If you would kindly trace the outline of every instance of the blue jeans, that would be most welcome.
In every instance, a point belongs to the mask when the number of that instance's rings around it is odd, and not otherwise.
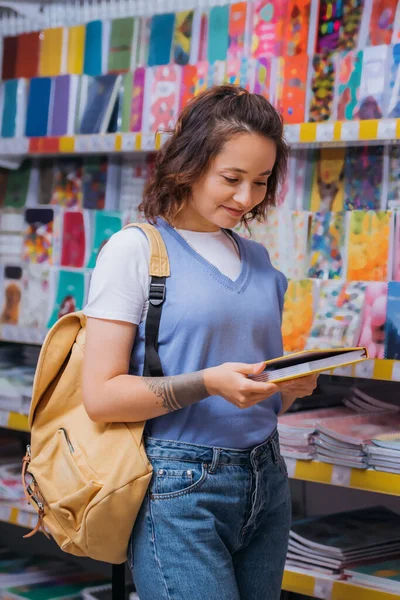
[[[154,468],[153,477],[133,530],[129,547],[129,562],[140,600],[279,600],[289,534],[291,515],[291,503],[286,467],[279,451],[278,435],[276,431],[267,441],[251,450],[222,449],[184,443],[146,438],[146,452]]]

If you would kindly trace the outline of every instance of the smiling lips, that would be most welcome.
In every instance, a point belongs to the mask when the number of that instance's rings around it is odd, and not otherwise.
[[[244,214],[243,211],[237,210],[224,206],[222,207],[232,216],[240,218]]]

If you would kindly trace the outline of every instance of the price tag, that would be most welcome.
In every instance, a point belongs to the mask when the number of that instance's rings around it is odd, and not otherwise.
[[[316,140],[320,142],[328,142],[333,141],[334,137],[334,123],[320,123],[318,124],[317,125],[316,136]]]
[[[147,135],[142,135],[142,147],[141,149],[145,151],[153,151],[155,148],[155,135],[153,134],[149,134]]]
[[[0,410],[0,427],[7,427],[9,418],[9,413],[8,411]]]
[[[80,153],[84,153],[88,151],[88,136],[83,135],[79,135],[75,137],[75,152]]]
[[[400,361],[394,361],[393,366],[391,379],[394,381],[400,381]]]
[[[314,590],[313,597],[323,600],[331,600],[332,596],[333,586],[333,581],[326,579],[315,579]]]
[[[290,478],[294,477],[295,473],[296,466],[297,462],[296,459],[292,458],[285,457],[285,461],[288,473],[288,475]]]
[[[381,119],[378,123],[378,139],[396,139],[396,127],[397,123],[396,119]]]
[[[103,145],[104,149],[108,152],[113,152],[115,151],[116,141],[116,135],[114,134],[108,134],[103,136]]]
[[[331,481],[331,484],[340,486],[349,487],[350,483],[351,473],[351,468],[343,466],[337,465],[333,465]]]
[[[126,134],[122,134],[122,151],[126,152],[130,152],[135,150],[136,146],[136,134],[134,133],[124,133]]]
[[[359,135],[360,123],[357,121],[351,121],[347,122],[342,122],[341,131],[341,140],[346,141],[355,141],[359,140]]]
[[[287,142],[290,144],[295,143],[299,143],[300,139],[300,124],[296,124],[292,125],[285,125],[284,130],[285,137]]]
[[[374,369],[374,361],[375,360],[371,359],[362,362],[355,365],[355,376],[358,377],[371,378],[373,377]]]

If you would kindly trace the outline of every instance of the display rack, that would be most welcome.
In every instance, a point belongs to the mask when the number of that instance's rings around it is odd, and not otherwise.
[[[164,133],[117,133],[98,135],[82,135],[58,137],[16,138],[0,139],[0,156],[30,156],[71,154],[122,153],[148,152],[158,150],[168,134]],[[384,145],[400,139],[400,119],[373,119],[375,120],[314,123],[305,123],[285,126],[285,135],[292,148],[307,146],[337,146],[353,144],[360,144],[366,141]]]

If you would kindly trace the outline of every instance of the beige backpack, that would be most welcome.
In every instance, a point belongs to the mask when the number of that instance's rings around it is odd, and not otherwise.
[[[34,530],[25,537],[29,537],[40,530],[51,535],[63,551],[79,556],[85,556],[101,561],[119,564],[126,560],[128,544],[132,529],[152,475],[152,468],[147,458],[142,440],[144,423],[96,423],[90,420],[84,408],[81,384],[82,365],[85,342],[85,317],[81,311],[62,317],[50,330],[42,347],[35,375],[29,421],[31,432],[31,444],[23,461],[22,479],[28,500],[38,513],[38,522]],[[157,229],[148,224],[132,224],[146,233],[150,246],[150,272],[157,294],[152,310],[158,312],[158,323],[165,294],[165,278],[169,276],[169,262],[164,242]],[[157,339],[151,339],[153,345],[157,351]],[[147,352],[147,326],[146,322],[146,356]]]

